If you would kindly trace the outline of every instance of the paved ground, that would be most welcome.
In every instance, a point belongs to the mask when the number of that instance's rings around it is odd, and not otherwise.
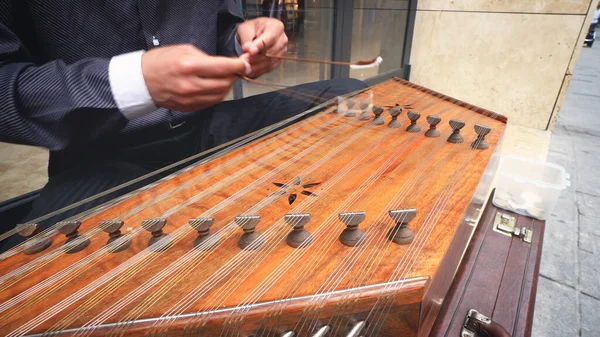
[[[547,220],[534,320],[533,337],[565,337],[569,336],[600,337],[600,40],[592,48],[584,48],[579,60],[562,109],[559,116],[558,124],[552,136],[548,161],[563,165],[571,175],[571,186],[563,193],[551,219]]]

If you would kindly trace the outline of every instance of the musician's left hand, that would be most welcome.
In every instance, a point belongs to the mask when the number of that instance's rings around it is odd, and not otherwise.
[[[270,18],[258,18],[246,21],[238,26],[237,33],[240,43],[244,52],[240,57],[250,64],[252,70],[249,77],[256,78],[275,69],[281,64],[281,60],[267,57],[265,55],[283,56],[287,51],[288,39],[284,31],[284,24],[278,20]]]

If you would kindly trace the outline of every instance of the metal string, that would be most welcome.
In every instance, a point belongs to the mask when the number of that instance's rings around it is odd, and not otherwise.
[[[40,261],[49,261],[50,259],[45,256],[41,256],[41,257],[20,268],[18,271],[16,270],[0,278],[0,284],[10,277],[13,277],[23,272],[32,268],[32,265]],[[271,153],[261,160],[267,159],[289,148],[293,148],[293,146],[309,136],[308,134],[305,134],[291,142]],[[198,180],[207,176],[211,173],[224,169],[227,166],[219,166],[214,169],[210,170],[199,177],[192,179],[192,181],[177,187],[174,191],[179,191],[190,185]],[[239,176],[255,166],[258,166],[254,162],[253,165],[247,166],[235,174],[235,178]],[[339,120],[341,116],[338,117],[326,122],[318,127],[324,128],[333,122]],[[101,231],[99,228],[95,228],[85,237],[88,238]],[[161,200],[170,195],[173,192],[168,192],[154,200]],[[57,252],[62,252],[62,247],[61,247],[48,254],[54,257]],[[146,203],[137,208],[133,212],[129,212],[129,214],[136,213],[139,208],[147,205],[149,203]],[[225,180],[221,185],[230,181],[232,176],[225,178]],[[275,138],[277,139],[283,135],[279,135]],[[152,205],[157,202],[151,202]],[[83,238],[79,241],[85,240]]]
[[[438,220],[441,215],[441,211],[433,221],[430,217],[426,221],[430,222],[425,230],[428,232],[422,242],[416,239],[415,240],[418,246],[415,254],[418,257],[420,253],[436,225]],[[385,301],[382,312],[377,320],[375,325],[372,325],[376,333],[380,330],[383,325],[383,323],[387,314],[391,309],[391,305],[388,306],[389,299]],[[465,157],[459,168],[455,173],[462,172],[464,168],[469,162],[469,156],[465,156]],[[408,269],[404,268],[406,271],[403,277],[404,279],[406,276],[406,274],[412,270],[412,267],[416,261],[416,256],[411,265]],[[390,279],[394,278],[399,274],[400,268],[400,264],[399,264]],[[476,147],[481,141],[478,137],[475,141],[475,147],[472,148],[472,151],[477,151]],[[450,198],[446,198],[444,207],[449,202]],[[371,311],[369,315],[373,312],[378,303],[377,303]],[[494,118],[496,114],[492,113],[490,117]],[[458,185],[458,180],[454,182],[454,186]],[[441,196],[437,199],[439,201],[444,199]],[[402,287],[403,283],[398,286]],[[427,229],[431,226],[431,230]],[[474,152],[469,151],[470,154]],[[379,302],[380,298],[376,301]],[[390,287],[388,285],[386,288]]]
[[[464,162],[460,165],[458,170],[455,173],[462,171],[463,166],[467,165],[468,156],[465,156]],[[426,234],[427,238],[423,241],[423,245],[418,249],[417,255],[417,257],[419,253],[430,234],[433,232],[433,228]],[[437,224],[437,220],[441,214],[441,212],[437,214],[436,213],[437,219],[430,224],[427,224],[430,226],[426,226],[425,230],[426,230],[433,225],[434,228],[436,222]],[[400,270],[400,265],[402,264],[399,264],[396,269],[398,269],[394,272],[397,274],[397,271]],[[459,182],[455,180],[453,188]],[[382,312],[383,313],[379,316],[383,318],[386,315]],[[475,144],[476,142],[476,146],[479,142],[479,139],[476,139]],[[440,196],[437,201],[442,200],[444,199]],[[429,221],[432,217],[427,217],[429,218],[425,221]],[[446,205],[449,201],[449,197],[446,201]],[[373,327],[377,328],[377,323]],[[415,241],[420,243],[417,239]],[[394,275],[392,275],[392,280],[394,277]],[[407,270],[407,274],[408,272],[410,270]],[[445,204],[444,207],[445,209]],[[378,301],[379,303],[379,298]]]
[[[320,142],[315,144],[301,153],[295,156],[296,160],[301,158],[308,153],[309,153],[314,149],[318,148],[318,144],[326,142],[333,137],[338,134],[336,133],[330,135],[324,139]],[[185,206],[185,204],[176,207],[166,213],[166,214],[170,214],[174,213],[179,209]],[[265,175],[263,178],[256,181],[252,184],[250,186],[259,184],[257,183],[260,182],[264,182],[269,175]],[[277,169],[281,170],[284,168],[281,166],[289,166],[291,163],[291,161],[287,162],[289,163],[282,165]],[[271,175],[275,174],[275,170],[274,170],[270,172],[270,176]],[[188,229],[184,226],[188,231],[188,232],[192,232],[192,228]],[[338,133],[340,132],[339,130]]]
[[[157,293],[156,292],[152,295],[156,295]],[[172,281],[174,279],[171,279],[168,281]],[[190,268],[186,269],[189,270],[189,269]],[[182,275],[181,277],[183,277]],[[189,267],[189,266],[188,265],[188,267]]]
[[[354,139],[350,139],[345,143],[348,145],[352,143]],[[267,237],[266,233],[262,235],[264,236],[262,237]],[[357,136],[356,138],[362,134],[363,133],[355,135]],[[276,228],[278,226],[272,226],[272,228]],[[320,190],[322,190],[325,188],[323,187],[322,186]],[[331,180],[327,183],[331,183],[333,181]],[[283,227],[283,229],[284,231],[286,227]],[[254,242],[254,244],[257,244],[257,242]],[[196,289],[200,291],[202,289]],[[213,283],[216,282],[218,281],[214,281]],[[341,150],[341,148],[338,149]],[[230,263],[232,263],[231,260]],[[220,269],[223,270],[223,269],[224,268]],[[228,270],[226,269],[225,269],[226,271]],[[324,160],[323,163],[325,162]],[[247,254],[250,255],[252,254]],[[215,276],[214,274],[213,277]],[[325,186],[324,184],[323,186]],[[235,268],[235,265],[234,266]]]
[[[170,281],[174,280],[172,279],[168,280]],[[183,277],[182,275],[181,278]],[[155,281],[154,283],[156,283]],[[157,294],[156,292],[155,294]],[[188,269],[189,271],[189,268]]]
[[[296,261],[300,254],[302,254],[303,250],[294,250],[291,255],[287,257],[283,264],[279,265],[275,272],[281,276],[284,271],[291,266],[289,260],[292,259],[292,264]],[[322,232],[327,228],[330,221],[325,221],[314,231],[313,236],[313,240],[316,241]],[[385,168],[386,167],[382,166],[375,171],[363,185],[368,185],[368,181],[375,180],[378,173],[382,173]],[[247,299],[253,295],[249,294],[246,298],[238,307],[247,307],[247,304],[256,301],[264,292],[262,294],[254,295],[255,299],[251,302]],[[376,143],[372,145],[372,148],[369,153],[373,151],[375,147],[379,145],[393,133],[388,131],[390,134]],[[260,284],[258,288],[255,288],[254,292],[265,287],[264,283],[271,277],[272,274]],[[224,327],[225,329],[227,324],[232,324],[231,317],[225,321]],[[353,199],[359,193],[355,191],[350,199]],[[230,316],[232,316],[240,310],[236,309]],[[364,190],[365,187],[361,186],[360,190]],[[343,205],[338,208],[338,211],[342,209]],[[343,204],[347,204],[349,202],[348,200]],[[240,319],[238,323],[242,323]],[[297,255],[297,257],[294,261],[294,259]],[[225,331],[220,334],[222,335]]]
[[[366,275],[366,274],[359,272],[356,274],[361,275]],[[376,246],[377,246],[377,245],[376,244]]]
[[[428,231],[429,229],[428,225],[429,221],[432,217],[438,217],[441,215],[441,211],[445,208],[450,198],[449,197],[453,191],[453,187],[454,188],[459,180],[454,180],[456,181],[451,181],[451,183],[447,185],[439,196],[434,206],[434,210],[428,214],[428,218],[424,221],[426,225],[425,228],[421,228],[419,232]],[[389,279],[394,279],[394,275],[404,268],[398,268],[405,265],[410,258],[414,253],[414,249],[410,249],[403,257],[401,261],[398,265],[395,271]],[[377,307],[378,302],[384,297],[379,296],[375,306],[371,309],[370,314],[374,312]],[[379,319],[376,319],[375,324],[369,325],[368,330],[374,327],[377,327],[379,323]],[[417,246],[421,243],[417,240],[420,239],[420,235],[417,234],[415,239]],[[460,167],[456,169],[453,175],[454,177],[459,171]],[[390,289],[387,285],[382,292],[387,293],[385,292]],[[391,296],[388,295],[384,301],[387,301]],[[445,202],[441,201],[445,200]],[[367,318],[371,316],[369,315]]]
[[[375,242],[372,247],[384,247],[381,249],[373,249],[368,253],[364,263],[358,270],[354,272],[355,278],[349,282],[352,288],[363,286],[366,281],[372,278],[382,261],[387,249],[392,243],[388,238],[395,235],[398,229],[388,233],[389,226],[382,224],[373,228],[376,232],[372,234]],[[346,307],[351,303],[352,298],[357,296],[351,294],[342,297],[337,305],[337,312],[344,312]],[[335,334],[339,328],[338,321],[342,318],[341,314],[331,316],[329,323],[334,329]],[[433,158],[439,148],[429,153],[424,162],[430,162]],[[423,166],[419,177],[409,179],[419,179],[425,171]],[[442,162],[443,162],[453,155],[449,153]],[[405,219],[405,215],[397,222],[402,223]],[[356,300],[354,304],[349,312],[353,312]],[[401,202],[406,198],[405,194],[400,201]],[[346,271],[348,272],[352,269],[354,265]],[[381,214],[380,217],[385,217],[385,214]],[[416,188],[416,183],[412,188]],[[440,148],[444,145],[442,142]],[[358,256],[355,262],[358,262]]]
[[[320,299],[322,303],[325,300],[330,296],[319,296],[320,293],[326,293],[336,288],[358,261],[358,258],[372,245],[370,245],[377,236],[377,234],[370,235],[371,231],[376,233],[385,225],[380,224],[382,216],[387,216],[386,211],[374,221],[375,225],[368,228],[359,247],[354,248],[346,257],[343,263],[337,266],[336,269],[325,284],[323,284],[311,301],[316,307],[319,302],[315,302]],[[391,209],[394,204],[399,199],[403,200],[416,184],[419,180],[420,175],[424,170],[416,169],[411,177],[396,194],[384,209]],[[311,319],[309,305],[303,314],[303,318],[296,324],[296,328],[300,322],[303,322],[299,329],[302,330],[305,324],[312,321],[309,325],[309,331],[313,328],[316,323],[316,319],[322,310],[312,310],[314,319]],[[420,165],[425,165],[428,161],[421,161]],[[307,319],[306,314],[310,314]],[[321,309],[325,308],[321,306]]]
[[[447,190],[450,186],[454,186],[458,183],[451,179],[451,183],[445,186]],[[460,172],[461,172],[462,167],[459,165],[453,176],[454,176]],[[439,211],[435,208],[431,211],[430,215],[439,213]],[[388,248],[390,244],[392,244],[391,241],[387,242],[387,246],[384,250]],[[403,259],[407,257],[410,252],[410,251],[405,254],[405,255]],[[366,275],[363,279],[363,282],[367,280],[368,278]],[[369,274],[364,274],[360,271],[356,274],[360,274],[367,275]],[[377,265],[376,265],[371,268],[377,268],[378,263]],[[337,329],[336,327],[336,332],[339,327],[339,325]],[[394,233],[391,235],[395,235],[395,231]],[[356,299],[354,304],[355,305],[356,303]],[[380,258],[384,255],[381,255],[380,257]],[[452,190],[451,187],[450,190]],[[358,296],[359,295],[355,296],[358,297]],[[337,318],[336,321],[338,320]]]
[[[351,258],[364,249],[368,248],[368,244],[363,246],[365,238],[369,237],[367,234],[374,229],[373,228],[369,228],[365,234],[367,235],[363,239],[363,243],[360,244],[359,247],[364,247],[362,248],[353,249],[350,253],[350,255],[346,257],[346,260],[350,258]],[[334,271],[334,275],[330,276],[330,278],[328,282],[331,282],[337,278],[335,277],[339,278],[340,277],[336,275],[340,272],[340,266],[338,265],[335,272]],[[320,292],[324,292],[325,291],[323,287],[326,285],[322,285],[321,289],[320,290],[317,294]],[[414,182],[418,180],[419,179],[414,178],[409,178]],[[303,315],[304,318],[306,316],[308,309],[308,307]],[[406,184],[403,188],[404,189],[408,188]],[[313,297],[312,301],[313,303],[316,297]],[[304,322],[302,326],[301,330],[303,328],[304,324]],[[420,171],[417,168],[416,172]]]
[[[158,244],[158,243],[157,242],[157,244]]]
[[[289,297],[296,291],[300,288],[303,282],[301,277],[296,284],[297,284],[296,288],[295,288],[290,291],[288,291],[287,295],[284,297]],[[306,267],[307,268],[302,271],[305,272],[310,269],[311,266],[314,266],[319,263],[320,260],[310,264],[304,264],[302,268]],[[323,251],[318,252],[314,254],[321,257],[325,256],[325,255]],[[327,249],[331,248],[331,246],[338,240],[335,240],[335,235],[334,237],[334,241],[330,241],[330,245]],[[261,324],[261,329],[265,324],[265,319],[264,317]],[[287,300],[283,300],[279,302],[282,304],[286,304]],[[273,309],[272,307],[269,311],[270,312],[276,309],[277,305],[275,305]],[[426,109],[429,108],[432,104],[426,106],[422,109]],[[269,317],[269,312],[265,316]],[[416,93],[420,94],[420,91]],[[283,296],[279,296],[282,297],[283,299]],[[281,309],[280,312],[281,314]]]
[[[372,250],[368,255],[368,257],[360,269],[353,274],[355,274],[354,281],[350,281],[354,288],[364,284],[368,280],[372,278],[383,258],[385,254],[381,253],[386,251],[387,247],[392,243],[388,239],[387,245],[384,249],[376,250]],[[384,235],[377,238],[377,242],[373,246],[378,247],[384,245],[386,238],[390,235],[396,235],[398,228],[390,234],[386,233],[385,227],[382,228]],[[342,319],[342,315],[338,315],[335,319],[333,315],[329,320],[334,319],[334,323],[330,325],[334,328],[333,333],[335,334],[339,328],[337,324],[338,320]],[[348,297],[353,297],[349,294],[341,298],[337,307],[343,307],[347,306],[346,302]],[[434,150],[428,156],[420,165],[430,161],[438,150]],[[416,169],[416,171],[423,171],[423,169]],[[453,156],[452,154],[448,154],[447,157]],[[440,147],[446,143],[440,143]],[[419,178],[409,178],[412,179],[419,180]],[[404,221],[404,219],[400,219],[400,223]],[[356,303],[356,300],[352,306],[353,308]],[[376,259],[376,264],[372,262]],[[362,277],[362,281],[358,280]],[[443,159],[442,163],[446,161]],[[386,217],[383,213],[382,216]],[[368,270],[372,270],[369,273]],[[380,234],[375,234],[376,236]],[[377,255],[379,256],[372,256]]]
[[[40,290],[44,287],[57,281],[57,278],[63,277],[68,273],[84,265],[88,262],[104,254],[109,253],[109,249],[104,248],[88,256],[59,273],[59,274],[45,280],[41,283],[30,289],[16,298],[14,298],[8,303],[3,303],[0,307],[0,313],[9,307],[8,304],[14,305],[17,300],[21,300],[31,295],[35,292]],[[261,161],[267,160],[290,147],[292,147],[310,135],[308,133],[302,137],[297,138],[294,142],[287,144],[276,152],[273,152],[266,157],[262,158]],[[258,163],[254,163],[248,166],[225,179],[223,183],[243,175],[253,166],[259,166]],[[63,253],[63,247],[61,247],[56,249],[52,254],[52,259],[45,259],[43,264],[37,266],[37,270]],[[209,189],[205,190],[194,197],[196,199],[220,188],[218,185],[214,185]],[[102,229],[95,229],[85,236],[87,238],[93,234],[100,232]],[[170,211],[168,215],[173,213],[183,206],[181,205]],[[132,236],[137,235],[142,228],[138,227],[135,233],[132,233]],[[326,126],[331,122],[338,119],[333,119],[323,125]],[[36,301],[41,301],[43,297],[38,297]],[[50,292],[46,292],[44,296],[49,296]],[[64,282],[56,286],[58,287],[64,284]],[[14,272],[8,276],[13,277]],[[19,271],[26,269],[22,267]],[[13,283],[5,285],[5,286],[9,286]],[[69,243],[73,245],[77,243]],[[82,269],[79,273],[83,272]]]
[[[13,297],[0,304],[0,313],[1,313],[9,309],[40,291],[49,286],[54,286],[50,289],[47,289],[45,293],[41,296],[36,297],[33,301],[19,307],[17,311],[12,312],[3,318],[6,319],[25,310],[38,303],[49,296],[54,291],[67,284],[79,275],[83,273],[85,269],[76,270],[86,265],[91,261],[99,262],[98,259],[104,255],[110,248],[115,248],[128,239],[136,236],[141,230],[139,228],[123,236],[127,236],[115,244],[117,240],[97,251],[87,256],[83,259],[73,264],[49,278],[45,279],[33,286]],[[56,284],[61,278],[65,278],[57,284]],[[67,244],[71,245],[72,243]]]
[[[320,226],[313,232],[313,241],[316,242],[331,223],[337,213],[341,212],[347,205],[351,205],[364,191],[369,186],[377,179],[389,164],[390,160],[388,158],[388,162],[378,168],[375,174],[371,175],[351,196],[346,202],[342,205]],[[268,278],[263,281],[264,283],[271,278],[275,278],[269,286],[262,284],[262,282],[258,289],[264,288],[262,292],[254,295],[253,301],[249,301],[248,299],[252,294],[248,295],[246,299],[238,306],[248,310],[250,308],[249,304],[254,302],[260,298],[267,290],[266,288],[270,288],[274,282],[276,282],[291,265],[297,261],[307,250],[295,250],[286,260],[284,264],[279,265],[277,270],[270,274]],[[403,143],[402,146],[397,148],[394,154],[387,157],[394,158],[408,147],[409,143]],[[243,324],[243,319],[237,319],[237,326]],[[302,268],[308,268],[307,264],[303,264]],[[316,253],[315,256],[322,256],[322,253]],[[330,234],[333,232],[329,230],[328,233]],[[235,312],[229,316],[234,316]],[[398,93],[390,93],[394,95]],[[293,260],[288,262],[289,259]]]
[[[457,170],[457,172],[460,172],[460,170]],[[392,243],[388,242],[388,245]],[[363,274],[359,272],[358,274]],[[445,186],[448,187],[448,186],[449,185]],[[376,268],[375,266],[374,268]],[[364,275],[366,275],[365,273]],[[455,184],[456,184],[456,183],[455,182]],[[434,213],[435,213],[435,212],[434,211]],[[406,255],[405,254],[405,256],[406,256]],[[365,278],[366,280],[366,277]],[[336,318],[336,320],[337,320],[337,319]],[[337,329],[336,330],[337,332]]]
[[[0,277],[0,291],[5,290],[36,270],[55,260],[59,256],[64,253],[64,251],[77,245],[87,239],[102,231],[105,226],[100,228],[95,228],[87,232],[82,234],[74,240],[63,245],[14,270]],[[19,276],[23,276],[20,278],[15,278]],[[24,273],[28,274],[23,275]]]
[[[136,183],[147,179],[174,168],[191,162],[212,152],[219,151],[198,162],[176,172],[153,183],[147,185],[139,189],[95,207],[70,218],[66,221],[83,217],[105,209],[155,186],[162,182],[173,178],[184,172],[201,165],[212,159],[219,157],[263,136],[276,129],[286,124],[303,117],[335,101],[336,98],[328,99],[314,97],[311,102],[319,102],[319,100],[323,100],[322,104],[316,106],[304,112],[272,125],[248,134],[177,162],[142,176],[70,205],[30,221],[31,224],[39,222],[77,207]],[[56,224],[37,234],[29,239],[37,239],[49,237],[57,233],[57,227]],[[25,243],[21,243],[10,250],[0,254],[0,261],[9,257],[21,251]],[[340,96],[342,97],[350,97],[367,90],[368,88]],[[281,93],[294,93],[294,90],[287,90]],[[14,235],[15,232],[8,236]]]

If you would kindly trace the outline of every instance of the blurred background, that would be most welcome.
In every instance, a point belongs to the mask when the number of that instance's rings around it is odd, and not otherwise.
[[[277,70],[260,79],[265,82],[292,85],[338,77],[350,77],[365,80],[390,72],[402,73],[408,17],[409,1],[378,1],[360,0],[337,2],[330,0],[246,0],[240,2],[241,10],[247,19],[252,19],[260,16],[276,18],[284,23],[289,42],[289,56],[326,60],[344,60],[349,61],[368,60],[379,56],[383,57],[383,63],[377,68],[362,70],[336,69],[327,65],[287,61]],[[236,98],[262,93],[271,89],[249,83],[243,83],[236,93]]]

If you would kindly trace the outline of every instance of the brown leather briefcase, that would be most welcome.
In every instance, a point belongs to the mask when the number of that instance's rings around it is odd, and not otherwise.
[[[430,336],[435,337],[511,336],[515,337],[530,336],[531,332],[545,222],[497,208],[491,203],[491,196],[483,215],[464,256],[448,294],[445,299]]]

